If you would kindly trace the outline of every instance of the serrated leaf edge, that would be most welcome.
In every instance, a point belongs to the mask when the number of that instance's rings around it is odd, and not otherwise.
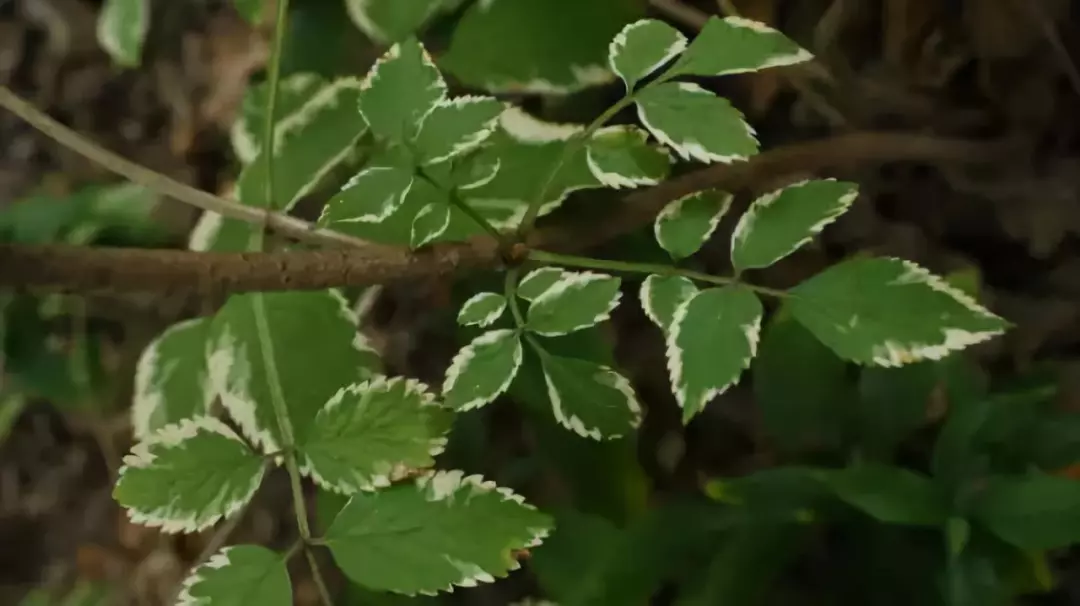
[[[164,396],[159,389],[154,390],[151,382],[159,361],[159,349],[163,341],[175,334],[189,329],[202,322],[206,322],[210,320],[202,317],[185,320],[171,325],[156,337],[142,350],[135,367],[133,402],[131,409],[131,417],[133,436],[136,440],[146,439],[153,433],[150,429],[150,420],[155,411],[163,406]],[[214,391],[207,371],[202,387],[204,413],[208,413],[213,400]],[[167,380],[171,369],[162,369],[163,381]]]
[[[625,82],[629,93],[633,83],[649,75],[677,55],[684,51],[689,43],[685,35],[673,28],[677,36],[673,44],[666,49],[663,58],[659,60],[640,74],[631,79],[619,71],[616,65],[616,58],[626,47],[630,32],[653,22],[668,25],[664,22],[654,19],[642,19],[625,26],[612,40],[608,48],[608,65],[611,71]]]
[[[204,606],[208,603],[201,599],[197,599],[191,595],[190,591],[201,582],[205,580],[199,573],[203,568],[216,569],[220,569],[232,564],[227,554],[237,546],[227,546],[211,556],[206,563],[195,568],[183,581],[176,606]]]
[[[650,274],[642,283],[639,293],[642,309],[648,319],[663,331],[667,330],[657,313],[653,304],[653,286],[656,281],[669,276],[662,276],[658,274]],[[697,290],[696,286],[691,280],[678,276],[674,276],[687,282]],[[690,298],[694,296],[695,292],[679,303],[680,305]]]
[[[637,115],[642,124],[662,143],[669,147],[684,160],[697,160],[704,163],[717,163],[728,164],[738,161],[746,160],[748,156],[737,154],[727,155],[717,154],[708,150],[695,139],[688,139],[681,143],[677,142],[663,130],[658,128],[649,122],[644,108],[639,101],[636,105]],[[688,82],[675,82],[679,89],[692,94],[703,94],[715,97],[717,96],[696,84]],[[733,110],[739,113],[739,121],[750,138],[757,142],[757,132],[742,116],[740,112],[732,106]]]
[[[451,159],[474,150],[482,145],[493,133],[498,127],[500,114],[495,116],[483,124],[479,130],[455,144],[448,153],[424,161],[424,165],[434,165]],[[484,102],[494,101],[499,102],[495,97],[478,95],[465,95],[452,98],[444,98],[437,102],[423,117],[418,127],[418,136],[423,130],[429,117],[437,110],[448,107],[457,107]],[[507,105],[503,102],[504,111]]]
[[[665,241],[663,226],[682,212],[683,207],[689,200],[698,196],[715,193],[714,190],[704,190],[681,197],[667,204],[656,217],[654,221],[654,236],[661,247],[671,254],[676,254],[672,247],[672,243]],[[724,197],[722,206],[709,220],[707,230],[697,248],[699,249],[712,237],[720,222],[730,209],[734,197],[730,193],[722,192]]]
[[[500,329],[486,332],[476,338],[464,347],[454,356],[446,373],[441,392],[444,396],[453,389],[467,365],[475,356],[476,349],[482,346],[489,345],[507,337],[512,338],[517,342],[512,355],[513,365],[511,371],[500,386],[491,394],[485,397],[478,397],[454,408],[459,412],[463,412],[479,408],[493,401],[508,389],[518,372],[523,360],[523,348],[520,339],[514,330],[508,329]]]
[[[376,473],[361,475],[358,470],[353,470],[352,480],[358,480],[352,483],[331,482],[319,473],[302,448],[299,452],[299,466],[301,474],[309,477],[322,488],[338,494],[350,494],[360,491],[372,491],[389,486],[393,483],[413,474],[416,470],[402,466],[398,461],[378,461],[373,464],[373,468],[384,468],[390,471],[384,474]],[[421,381],[400,377],[379,376],[364,382],[356,383],[340,388],[317,413],[317,417],[332,412],[342,404],[347,396],[363,397],[376,391],[386,394],[399,385],[404,383],[404,396],[420,396],[420,407],[441,407],[428,386]],[[430,441],[429,455],[435,457],[443,452],[447,444],[446,435]]]
[[[541,305],[551,305],[553,301],[562,296],[571,288],[580,286],[584,288],[590,283],[613,280],[618,282],[619,278],[606,274],[591,272],[564,272],[561,279],[532,301],[529,313]],[[537,330],[528,326],[528,320],[525,325],[530,331],[542,336],[558,336],[568,334],[597,324],[606,321],[614,310],[620,304],[622,293],[617,289],[613,296],[604,309],[595,315],[592,319],[567,330],[553,331]]]
[[[749,345],[750,352],[741,365],[740,372],[728,383],[719,387],[711,387],[703,393],[700,399],[689,403],[685,389],[681,387],[683,378],[682,349],[677,345],[689,307],[697,297],[708,291],[703,289],[676,308],[671,325],[666,338],[666,358],[672,390],[685,419],[704,410],[709,401],[725,392],[740,379],[741,372],[747,369],[756,355],[759,344],[763,314],[759,314],[753,323],[741,327]],[[722,347],[723,343],[716,346]]]
[[[210,416],[198,416],[165,426],[155,432],[148,438],[134,445],[129,454],[124,456],[117,477],[119,483],[129,469],[143,469],[152,465],[157,456],[152,452],[152,447],[161,446],[168,448],[175,447],[184,441],[193,438],[203,431],[220,435],[236,442],[247,449],[247,444],[231,429],[220,420]],[[247,493],[242,498],[228,504],[224,512],[209,517],[201,522],[197,522],[194,518],[170,519],[162,517],[160,513],[143,511],[137,508],[125,506],[126,515],[132,523],[149,527],[158,527],[162,533],[170,534],[198,532],[215,524],[223,518],[227,519],[237,512],[247,503],[258,488],[265,472],[265,466],[255,475]]]
[[[562,398],[545,367],[544,376],[548,395],[555,418],[561,425],[582,437],[600,441],[606,439],[617,439],[625,436],[624,432],[605,435],[597,428],[588,429],[578,416],[567,413],[563,406]],[[631,431],[640,425],[641,417],[641,406],[636,393],[628,379],[610,367],[602,364],[597,364],[597,372],[612,378],[611,382],[602,385],[616,390],[625,397],[627,406],[635,417],[630,426]]]
[[[647,176],[635,175],[629,176],[613,172],[607,172],[599,165],[594,157],[594,149],[592,145],[586,145],[586,163],[592,175],[604,186],[615,189],[632,188],[643,186],[650,186],[659,183],[661,179]],[[629,125],[616,125],[599,129],[593,136],[591,142],[601,137],[623,132],[639,137],[641,143],[646,144],[648,133],[636,127]],[[660,152],[666,154],[670,161],[670,151],[666,148],[658,148]]]
[[[731,240],[731,255],[734,262],[737,248],[749,238],[760,212],[773,204],[785,193],[794,189],[798,189],[814,183],[823,181],[836,182],[834,178],[801,180],[758,197],[741,217],[734,229]],[[835,221],[847,211],[859,196],[859,189],[853,183],[850,191],[839,198],[838,204],[827,213],[816,223],[810,227],[805,237],[796,242],[773,262],[779,261],[808,243],[827,226]]]
[[[474,325],[484,328],[488,327],[502,316],[507,306],[506,298],[500,294],[492,292],[480,292],[475,294],[463,303],[457,318],[458,322],[463,325]],[[467,321],[465,318],[470,312],[470,308],[492,298],[497,298],[501,300],[500,306],[478,320]]]

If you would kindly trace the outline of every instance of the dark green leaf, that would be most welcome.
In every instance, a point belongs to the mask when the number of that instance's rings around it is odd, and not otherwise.
[[[1060,548],[1080,541],[1080,482],[1067,478],[1033,472],[1023,477],[996,477],[991,479],[983,494],[978,497],[975,509],[975,516],[1000,538],[1018,547],[1028,550],[1043,550]]]
[[[905,469],[872,463],[862,463],[829,473],[826,479],[839,498],[878,520],[890,524],[925,526],[937,526],[943,524],[949,515],[943,496],[930,479]]]

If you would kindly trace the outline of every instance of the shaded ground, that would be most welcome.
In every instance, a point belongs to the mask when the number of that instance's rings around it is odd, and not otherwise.
[[[843,255],[868,249],[914,260],[940,274],[959,269],[978,269],[989,301],[998,312],[1019,324],[1007,337],[979,350],[982,358],[1002,373],[1029,368],[1037,358],[1076,368],[1080,362],[1080,83],[1072,57],[1080,57],[1080,15],[1065,0],[744,0],[732,3],[745,15],[769,21],[818,53],[825,71],[790,70],[725,81],[723,92],[745,109],[768,147],[848,130],[893,129],[962,137],[1015,137],[1029,153],[977,174],[938,166],[892,165],[845,175],[863,186],[863,200],[825,236],[823,246],[802,253],[766,277],[766,281],[791,282]],[[117,71],[98,48],[94,35],[95,2],[81,0],[0,0],[0,80],[85,134],[130,158],[206,190],[220,191],[235,173],[225,131],[242,93],[242,83],[266,58],[265,36],[250,29],[219,2],[168,3],[156,24],[146,63],[139,71]],[[208,537],[175,540],[127,524],[108,496],[117,454],[129,439],[122,411],[103,421],[57,409],[48,402],[32,402],[0,448],[0,603],[13,603],[30,586],[102,579],[123,588],[136,604],[157,604],[167,600],[189,563],[206,547]],[[0,205],[41,186],[59,194],[108,176],[91,164],[47,141],[9,114],[0,112]],[[690,479],[700,472],[733,472],[761,466],[746,389],[725,396],[732,403],[711,407],[679,443],[687,454],[678,473]],[[623,362],[657,411],[658,427],[646,428],[655,451],[666,444],[670,397],[654,331],[644,330],[641,318],[624,315],[618,322]],[[423,329],[427,312],[414,296],[396,312],[384,339],[399,369],[416,375],[439,372],[452,345]],[[289,542],[290,514],[279,505],[289,501],[280,482],[270,482],[234,538],[280,545]],[[162,321],[149,311],[144,317],[124,311],[113,368],[122,386],[140,346]],[[165,207],[163,220],[181,238],[195,216],[187,208]],[[1068,574],[1055,603],[1076,603]],[[698,15],[671,11],[677,3],[655,2],[691,25]],[[1061,406],[1077,408],[1076,388],[1065,389]],[[723,271],[724,253],[718,248],[710,259]],[[126,402],[130,385],[119,389],[116,402]],[[716,10],[711,2],[683,3]]]

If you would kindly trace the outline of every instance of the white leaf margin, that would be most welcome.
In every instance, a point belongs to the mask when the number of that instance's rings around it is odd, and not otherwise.
[[[616,63],[616,59],[627,46],[631,33],[637,29],[657,22],[668,25],[655,19],[642,19],[625,26],[615,37],[609,45],[608,52],[608,65],[612,72],[625,82],[629,93],[632,80],[618,70]],[[681,53],[687,48],[689,41],[681,32],[674,30],[677,35],[672,44],[665,51],[663,57],[647,68],[639,75],[635,76],[631,79],[635,82],[651,74],[662,65]]]
[[[709,219],[707,230],[699,244],[699,248],[707,242],[715,232],[720,222],[730,209],[734,199],[733,195],[727,192],[719,192],[715,190],[704,190],[689,194],[668,203],[654,219],[654,235],[658,243],[666,251],[673,253],[672,244],[664,235],[664,226],[669,222],[678,218],[686,203],[690,200],[702,195],[722,194],[725,198],[719,210]]]
[[[527,288],[527,284],[532,280],[540,279],[541,277],[554,274],[556,278],[548,288],[549,289],[557,283],[560,277],[567,273],[562,268],[551,266],[547,266],[532,270],[521,279],[517,288],[517,296],[527,301],[531,302],[544,293],[542,292],[534,296],[528,296],[521,292],[522,288]]]
[[[515,340],[515,347],[512,353],[513,364],[512,369],[493,393],[475,398],[456,408],[456,412],[464,412],[480,408],[492,402],[508,389],[519,371],[524,359],[524,352],[520,337],[514,329],[500,329],[486,332],[476,338],[460,350],[454,357],[446,372],[444,382],[441,390],[444,395],[452,391],[461,377],[468,369],[469,363],[475,358],[477,349],[508,338]]]
[[[903,343],[893,340],[888,340],[875,346],[872,352],[874,364],[884,367],[898,367],[926,360],[940,360],[954,352],[988,341],[1004,333],[1005,329],[979,331],[975,332],[957,329],[943,328],[943,342],[938,344],[912,343]],[[987,319],[1001,320],[1001,318],[978,303],[973,297],[949,284],[942,278],[913,262],[893,257],[884,257],[902,265],[906,271],[899,277],[885,286],[898,285],[922,284],[955,300],[975,315]]]
[[[692,281],[686,278],[679,276],[664,276],[657,274],[650,274],[642,283],[639,293],[640,300],[643,311],[649,320],[662,330],[667,330],[656,311],[655,299],[653,295],[653,289],[656,281],[668,277],[672,277],[683,280],[695,290],[686,293],[686,297],[679,302],[680,306],[700,291]]]
[[[604,186],[615,189],[633,188],[658,184],[662,179],[641,175],[626,175],[614,172],[607,172],[599,164],[594,156],[594,149],[592,145],[586,144],[586,162],[592,175]],[[631,125],[615,125],[602,128],[595,132],[592,137],[593,141],[601,137],[624,132],[638,138],[641,144],[647,145],[648,132]],[[669,150],[665,147],[656,150],[667,155],[670,164],[671,155]]]
[[[431,165],[438,164],[467,153],[478,148],[492,135],[499,125],[500,113],[481,125],[479,129],[456,143],[447,154],[424,160],[424,165]],[[418,136],[422,133],[428,119],[434,112],[448,108],[458,108],[472,104],[485,103],[498,100],[492,96],[474,95],[464,95],[459,97],[441,99],[423,116],[418,127]],[[504,112],[508,106],[503,102]],[[495,175],[492,175],[488,180],[493,179]],[[479,186],[473,184],[474,188]]]
[[[557,299],[566,294],[570,289],[577,288],[583,289],[595,282],[620,281],[619,277],[595,272],[569,272],[563,271],[560,279],[544,292],[533,300],[530,311],[544,305],[558,305]],[[590,319],[565,331],[542,331],[529,328],[530,331],[543,336],[559,336],[571,333],[606,321],[621,302],[622,293],[617,289],[605,307]]]
[[[247,444],[231,429],[220,420],[209,416],[199,416],[168,425],[157,431],[149,438],[134,445],[129,454],[124,456],[118,474],[120,480],[129,469],[142,469],[151,466],[157,457],[152,451],[156,447],[173,448],[203,432],[216,434],[234,441],[247,449]],[[254,476],[244,496],[226,504],[223,512],[205,517],[201,519],[189,514],[183,517],[170,516],[167,508],[160,508],[150,511],[125,506],[126,514],[132,523],[149,527],[158,527],[165,534],[191,533],[198,532],[214,525],[221,519],[227,519],[242,509],[250,500],[260,485],[266,470],[264,465]],[[220,501],[221,494],[212,502]]]
[[[555,418],[561,425],[582,437],[598,441],[606,439],[618,439],[623,437],[627,434],[604,434],[597,428],[588,428],[580,417],[573,414],[568,414],[564,407],[562,398],[556,386],[545,370],[544,375],[548,395]],[[631,425],[630,429],[635,429],[640,425],[642,407],[637,395],[630,382],[626,377],[606,365],[598,365],[598,374],[608,378],[609,382],[601,382],[596,376],[592,378],[599,383],[618,392],[625,398],[627,407],[633,415],[635,420]]]
[[[636,105],[638,118],[642,123],[659,141],[673,150],[680,157],[684,160],[695,160],[705,163],[716,163],[729,164],[739,161],[747,160],[748,156],[737,154],[725,155],[712,152],[695,139],[688,137],[683,142],[676,142],[667,132],[651,123],[642,104],[639,101]],[[695,95],[706,95],[720,99],[713,93],[694,83],[688,82],[675,82],[679,89],[683,92]],[[739,113],[739,121],[750,138],[757,142],[757,132],[745,119],[737,109],[732,106],[733,110]]]
[[[157,336],[143,349],[136,363],[131,417],[133,436],[137,441],[147,439],[153,433],[150,429],[150,421],[155,411],[165,405],[165,397],[151,381],[159,364],[161,343],[171,336],[190,329],[201,323],[209,323],[211,319],[199,317],[181,321],[170,326]],[[201,389],[203,395],[201,409],[204,414],[208,414],[214,399],[214,390],[209,378],[209,369],[207,369]],[[176,362],[161,368],[162,377],[161,381],[167,381],[175,368]]]
[[[799,46],[799,52],[788,54],[778,54],[752,68],[743,68],[723,70],[711,76],[719,76],[746,73],[751,73],[770,68],[790,66],[813,60],[815,56],[805,48]],[[739,16],[727,16],[722,19],[733,27],[752,30],[757,33],[767,35],[786,36],[778,30],[769,26],[764,23]]]
[[[754,200],[738,221],[732,235],[731,242],[731,253],[733,258],[738,247],[751,236],[760,212],[775,203],[784,193],[810,185],[816,182],[837,182],[836,178],[825,178],[823,179],[809,179],[801,180],[763,195]],[[828,212],[816,223],[810,226],[806,236],[796,242],[776,260],[784,258],[808,243],[826,227],[835,221],[846,212],[858,198],[860,194],[859,188],[853,185],[850,191],[837,200],[837,205]]]
[[[458,315],[457,319],[460,325],[474,325],[484,328],[488,327],[500,318],[505,312],[507,305],[507,301],[505,297],[499,293],[489,292],[479,292],[474,295],[464,302]],[[494,298],[500,300],[500,305],[478,320],[468,321],[465,318],[471,313],[473,313],[472,308]]]
[[[385,197],[383,201],[379,204],[377,212],[368,212],[347,218],[336,219],[333,223],[381,223],[386,220],[392,215],[403,205],[415,182],[415,177],[410,177],[408,184],[400,192],[392,193]],[[374,173],[385,171],[401,171],[403,167],[380,165],[367,165],[340,187],[339,194],[358,186],[364,178],[370,177]],[[332,200],[322,210],[319,221],[323,222],[329,214]]]
[[[430,203],[421,208],[414,218],[410,228],[410,243],[413,248],[418,248],[433,241],[443,235],[449,228],[451,221],[451,213],[449,207],[445,204],[436,202]],[[444,221],[435,225],[433,230],[429,230],[425,233],[419,232],[417,227],[420,220],[435,212],[443,212]]]
[[[350,481],[333,482],[320,474],[302,448],[299,453],[299,468],[302,475],[309,477],[321,487],[332,492],[347,495],[362,491],[373,491],[390,486],[393,483],[413,475],[416,470],[406,467],[395,461],[380,461],[374,465],[380,470],[370,475],[364,475],[355,469]],[[441,406],[428,386],[418,380],[401,377],[390,377],[380,376],[368,381],[353,384],[340,388],[318,412],[316,418],[330,413],[340,406],[347,396],[362,396],[378,390],[386,393],[400,384],[405,383],[405,397],[419,396],[421,408],[427,407],[440,408]],[[445,451],[448,440],[445,435],[430,441],[428,454],[434,458]]]
[[[749,353],[740,366],[740,372],[729,382],[722,386],[708,388],[697,402],[690,402],[683,384],[684,352],[678,345],[678,340],[682,332],[688,310],[693,301],[709,290],[702,290],[686,300],[675,311],[671,325],[666,338],[666,348],[667,366],[673,393],[681,410],[685,411],[692,410],[700,413],[712,399],[726,392],[730,387],[738,382],[742,371],[748,369],[756,355],[760,341],[763,314],[758,314],[754,321],[741,327],[749,346]]]

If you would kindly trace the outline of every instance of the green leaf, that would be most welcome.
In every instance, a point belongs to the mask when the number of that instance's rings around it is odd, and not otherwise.
[[[375,42],[383,44],[400,42],[405,40],[422,28],[427,21],[445,4],[445,0],[345,0],[345,5],[352,20],[361,30]]]
[[[394,45],[375,63],[363,81],[359,102],[360,112],[376,134],[393,142],[403,143],[412,140],[426,114],[434,109],[446,95],[446,84],[425,48],[414,37]]]
[[[206,563],[199,566],[183,582],[178,598],[180,606],[245,606],[251,604],[264,604],[268,606],[287,606],[292,604],[293,591],[284,556],[259,545],[237,545],[226,547],[212,556]]]
[[[531,302],[546,292],[557,283],[563,279],[566,272],[560,268],[548,266],[531,271],[518,283],[517,294],[519,297]]]
[[[611,70],[625,82],[628,92],[632,91],[637,82],[651,74],[680,53],[687,47],[687,39],[681,32],[664,22],[653,19],[643,19],[626,26],[610,43],[608,59]]]
[[[358,319],[344,298],[335,290],[313,292],[252,293],[232,296],[213,319],[208,346],[211,381],[223,405],[248,439],[268,452],[279,451],[284,445],[278,419],[274,415],[275,398],[281,398],[289,412],[289,419],[295,438],[302,440],[316,415],[342,386],[366,380],[378,369],[378,359],[358,330]]]
[[[663,276],[654,274],[649,276],[643,281],[640,293],[641,303],[646,316],[664,332],[668,331],[677,309],[699,291],[692,281],[680,276]]]
[[[857,184],[830,179],[799,182],[756,199],[739,220],[732,237],[732,263],[737,270],[742,270],[768,267],[792,253],[807,243],[825,227],[845,212],[858,196]]]
[[[654,233],[657,241],[675,260],[688,257],[696,253],[713,234],[719,223],[730,207],[733,196],[727,193],[716,190],[706,190],[691,194],[670,202],[657,216],[654,223]]]
[[[476,96],[463,96],[450,99],[442,99],[423,118],[414,144],[424,164],[434,164],[446,161],[476,149],[487,140],[497,127],[499,115],[506,109],[504,103],[492,97]]]
[[[325,206],[319,219],[320,224],[332,227],[337,224],[354,222],[367,223],[382,223],[401,207],[414,184],[415,174],[412,167],[406,164],[404,159],[388,154],[383,154],[373,160],[343,186],[340,192],[333,197]]]
[[[886,457],[890,456],[898,443],[927,422],[931,394],[939,383],[939,370],[936,362],[924,362],[897,368],[867,367],[862,369],[859,379],[858,389],[861,401],[857,411],[859,436],[864,451]]]
[[[606,64],[609,43],[626,24],[643,15],[643,2],[622,0],[490,0],[473,4],[458,23],[448,51],[442,58],[443,65],[467,86],[485,89],[489,92],[563,94],[611,82],[613,76]]]
[[[604,186],[617,189],[657,184],[668,176],[670,165],[670,157],[666,151],[647,144],[648,133],[634,126],[618,125],[599,129],[586,144],[587,163],[593,175]]]
[[[701,411],[712,398],[723,393],[736,382],[756,354],[763,311],[762,304],[752,290],[740,285],[702,290],[677,307],[667,337],[668,367],[672,388],[683,414],[683,422],[688,422]]]
[[[425,205],[414,217],[411,232],[410,243],[413,248],[418,248],[433,241],[446,233],[450,226],[451,218],[451,209],[447,203],[436,203]]]
[[[233,0],[233,4],[237,12],[250,24],[258,24],[263,11],[263,4],[264,0]]]
[[[847,365],[789,315],[781,313],[775,316],[763,332],[761,345],[752,371],[753,389],[764,431],[779,449],[787,452],[836,446],[843,428],[839,422],[849,402],[854,399],[853,387],[847,379]]]
[[[523,353],[520,338],[514,330],[502,329],[487,332],[476,338],[458,352],[447,369],[442,391],[445,404],[458,411],[466,411],[481,407],[491,402],[508,389],[522,363]]]
[[[476,325],[483,328],[491,325],[503,315],[507,305],[507,300],[503,295],[491,292],[480,292],[468,299],[462,306],[457,319],[461,325]]]
[[[139,65],[146,36],[149,28],[150,16],[149,0],[105,0],[99,14],[96,29],[98,41],[115,63],[124,67],[135,67]]]
[[[813,59],[813,55],[779,32],[762,23],[739,17],[720,18],[715,16],[710,18],[672,69],[679,74],[703,76],[716,76],[757,71],[763,69],[797,64]]]
[[[901,468],[871,463],[862,463],[828,473],[825,478],[839,498],[881,522],[891,524],[924,526],[939,526],[947,520],[949,514],[944,499],[931,479]]]
[[[118,503],[128,510],[128,516],[136,524],[160,528],[165,533],[187,533],[198,532],[239,511],[251,498],[260,484],[265,470],[263,458],[253,451],[226,425],[213,417],[200,416],[167,426],[133,447],[130,454],[125,456],[113,494]]]
[[[131,413],[133,433],[135,440],[143,440],[166,425],[199,415],[208,414],[214,399],[205,352],[211,319],[197,318],[174,324],[149,343],[142,352],[136,365],[134,395]]]
[[[489,165],[497,163],[499,167],[496,175],[485,183],[464,192],[468,204],[499,228],[512,228],[518,225],[531,201],[541,199],[540,217],[554,211],[572,192],[605,187],[592,173],[588,163],[587,153],[583,150],[568,154],[566,147],[571,138],[580,133],[584,127],[577,124],[558,124],[542,121],[514,106],[510,106],[500,115],[499,126],[477,154],[477,162]],[[550,173],[561,157],[564,161],[552,178]]]
[[[941,359],[950,353],[987,340],[1003,333],[1009,324],[981,307],[977,302],[915,264],[905,260],[883,257],[850,259],[829,268],[792,289],[791,310],[798,320],[841,357],[858,363],[892,367],[920,361]]]
[[[204,211],[189,235],[188,248],[193,251],[208,252],[243,252],[249,250],[251,238],[262,228],[251,223],[225,217],[212,211]]]
[[[658,140],[671,148],[685,160],[695,160],[707,163],[729,163],[745,159],[759,151],[754,129],[745,122],[743,115],[726,100],[693,83],[683,82],[667,82],[643,89],[636,97],[639,119]],[[708,124],[710,128],[702,129],[702,124]]]
[[[412,595],[451,590],[453,586],[469,587],[491,582],[519,567],[512,552],[538,545],[549,532],[552,521],[517,495],[477,476],[466,476],[460,471],[437,471],[419,478],[415,483],[399,485],[374,493],[357,493],[351,498],[327,531],[325,540],[338,565],[351,580],[372,589]]]
[[[1033,471],[1024,477],[994,477],[976,502],[975,517],[999,537],[1009,543],[1025,550],[1044,550],[1062,548],[1080,541],[1080,483],[1072,479],[1050,475]]]
[[[555,417],[560,424],[579,435],[596,440],[619,438],[629,434],[640,425],[642,414],[640,403],[630,381],[611,368],[586,360],[557,356],[541,350],[540,357],[544,372],[548,394]]]
[[[563,335],[606,321],[619,302],[621,279],[607,275],[589,272],[564,272],[558,281],[533,300],[527,314],[526,326],[530,331],[545,336]]]
[[[247,164],[254,160],[262,148],[267,107],[269,83],[264,81],[250,86],[246,89],[239,116],[230,129],[230,138],[234,152],[242,163]],[[278,125],[302,109],[303,105],[312,99],[317,92],[325,88],[329,84],[316,73],[303,72],[290,75],[281,79],[276,100],[275,114]],[[254,0],[258,6],[263,0]],[[252,0],[235,0],[241,2]]]
[[[424,384],[398,377],[390,379],[380,377],[373,380],[345,387],[338,391],[319,412],[299,451],[302,472],[310,476],[324,489],[346,494],[385,487],[417,470],[432,467],[435,457],[444,450],[452,418],[449,411],[440,407]]]
[[[275,132],[274,157],[275,200],[268,206],[281,211],[291,210],[299,200],[317,187],[331,170],[343,163],[353,152],[357,142],[368,130],[367,124],[357,116],[356,104],[360,95],[361,84],[356,78],[341,78],[321,88],[307,99],[299,109],[280,119]],[[264,208],[271,202],[266,199],[267,166],[263,156],[268,150],[260,149],[258,156],[243,168],[236,186],[236,198],[246,205]]]

